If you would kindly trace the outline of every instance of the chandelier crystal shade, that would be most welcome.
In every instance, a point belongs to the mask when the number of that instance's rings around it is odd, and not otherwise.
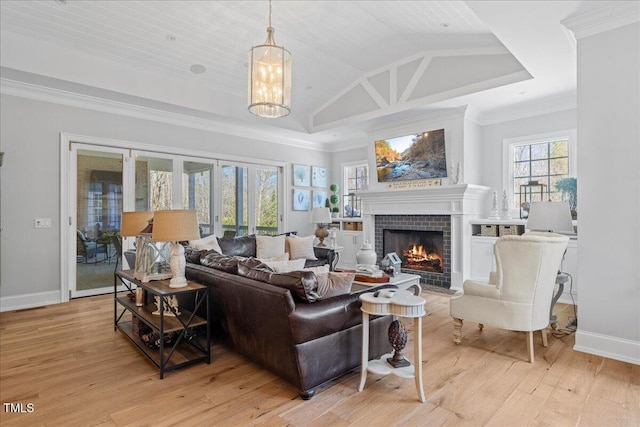
[[[250,112],[258,116],[268,118],[276,118],[288,115],[291,109],[291,53],[283,47],[276,45],[273,34],[274,30],[271,25],[271,2],[269,2],[269,25],[267,29],[267,38],[264,44],[252,47],[249,56],[248,108]]]

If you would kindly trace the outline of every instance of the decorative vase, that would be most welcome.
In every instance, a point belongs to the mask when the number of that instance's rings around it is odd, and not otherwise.
[[[389,341],[394,351],[393,357],[387,358],[387,362],[395,368],[408,366],[411,364],[403,357],[402,351],[406,345],[408,336],[406,328],[402,322],[398,320],[394,320],[390,325],[388,331],[388,335]]]
[[[373,249],[372,245],[367,241],[365,241],[362,246],[360,250],[356,254],[357,263],[360,265],[368,265],[373,266],[376,264],[377,256],[376,252]]]

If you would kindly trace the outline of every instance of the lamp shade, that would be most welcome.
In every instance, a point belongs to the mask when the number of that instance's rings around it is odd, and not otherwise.
[[[315,207],[312,211],[310,223],[327,224],[332,222],[331,218],[331,214],[329,208],[325,207]]]
[[[570,208],[567,202],[532,202],[527,221],[526,228],[531,231],[539,231],[552,232],[566,234],[574,234]]]
[[[152,238],[154,242],[164,242],[177,241],[194,240],[200,238],[196,214],[196,210],[162,210],[154,212]]]
[[[147,227],[149,222],[154,216],[153,212],[149,211],[138,211],[134,212],[122,212],[121,230],[120,234],[125,237],[131,236],[135,236],[139,234]]]

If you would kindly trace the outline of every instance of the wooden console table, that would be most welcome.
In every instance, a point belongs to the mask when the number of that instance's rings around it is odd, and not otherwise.
[[[185,287],[177,288],[170,288],[168,280],[143,282],[135,278],[133,270],[115,271],[114,278],[114,331],[121,330],[160,371],[160,379],[164,378],[165,371],[173,370],[184,366],[203,361],[209,364],[211,355],[210,350],[211,344],[209,314],[209,288],[204,285],[189,281]],[[139,306],[127,296],[117,292],[118,282],[124,284],[130,293],[136,290],[132,285],[142,289],[146,293],[158,297],[158,305],[153,303],[147,304],[147,295],[145,295],[143,305]],[[133,324],[133,316],[145,324],[154,332],[158,334],[158,349],[147,346],[134,329]],[[195,294],[195,301],[193,313],[181,307],[175,307],[167,302],[168,299],[186,294]],[[206,338],[204,342],[192,333],[195,327],[206,327]],[[175,337],[171,346],[166,348],[164,338],[166,333],[173,333]],[[206,309],[206,319],[199,317],[195,313],[204,304]],[[132,318],[131,322],[122,318],[126,312],[131,312]],[[122,311],[118,314],[118,306],[122,306]]]

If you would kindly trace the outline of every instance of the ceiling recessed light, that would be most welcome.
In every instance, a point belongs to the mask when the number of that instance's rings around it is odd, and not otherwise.
[[[168,41],[172,41],[172,42],[176,40],[176,37],[175,36],[171,34],[167,34],[166,37],[166,38]]]
[[[305,87],[307,88],[305,89],[309,90],[313,89],[313,86],[309,85]]]
[[[450,26],[450,24],[446,22],[442,22],[444,23],[440,23],[440,26],[444,28],[449,28]]]
[[[526,91],[520,91],[516,93],[519,95],[523,95],[527,93]]]
[[[67,2],[67,0],[54,0],[56,3],[61,4],[66,4]]]
[[[190,71],[195,74],[202,74],[206,72],[206,67],[200,64],[194,64],[190,66]]]

